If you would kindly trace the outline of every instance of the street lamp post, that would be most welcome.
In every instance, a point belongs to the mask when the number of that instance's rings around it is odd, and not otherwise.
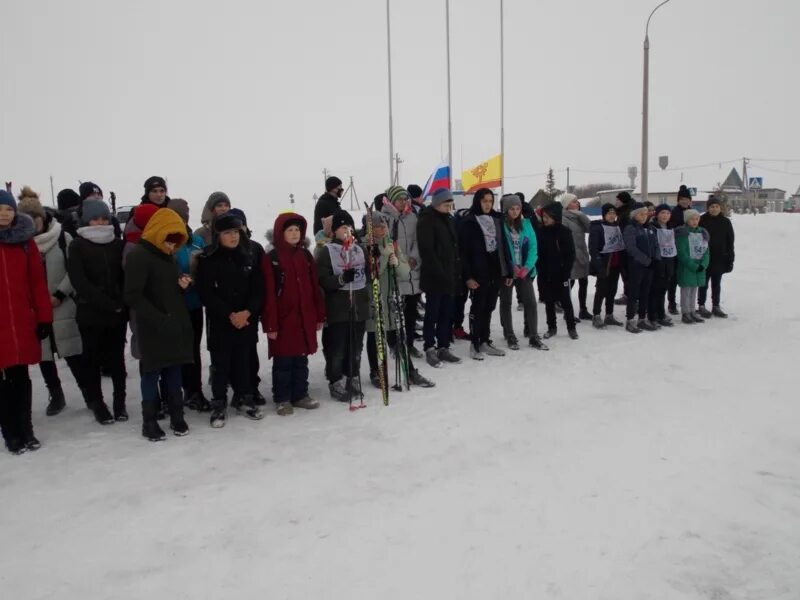
[[[649,133],[648,129],[649,109],[649,52],[650,48],[649,35],[649,25],[652,18],[656,11],[672,0],[665,0],[653,9],[647,21],[644,43],[643,93],[642,130],[642,148],[641,171],[641,202],[648,200],[648,153]]]

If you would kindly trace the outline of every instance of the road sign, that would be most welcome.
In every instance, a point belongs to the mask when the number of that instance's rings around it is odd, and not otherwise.
[[[667,156],[660,156],[659,159],[659,165],[662,170],[664,170],[668,167],[669,163],[669,157]]]
[[[752,177],[750,178],[749,179],[749,187],[752,189],[762,189],[763,187],[763,177]]]

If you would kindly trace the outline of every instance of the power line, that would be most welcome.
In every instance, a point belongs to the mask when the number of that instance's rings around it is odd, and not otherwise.
[[[750,167],[760,169],[768,172],[782,174],[796,176],[800,176],[800,172],[793,172],[765,167],[762,165],[758,165],[751,162]]]

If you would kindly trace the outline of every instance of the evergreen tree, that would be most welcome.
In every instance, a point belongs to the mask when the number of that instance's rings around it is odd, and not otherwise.
[[[555,186],[555,182],[554,173],[552,167],[550,167],[547,175],[545,191],[550,198],[550,199],[554,199],[558,193],[558,192]]]

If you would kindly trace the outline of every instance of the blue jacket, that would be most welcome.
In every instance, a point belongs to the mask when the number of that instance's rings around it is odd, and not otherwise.
[[[175,255],[177,265],[181,273],[190,275],[194,278],[196,274],[196,265],[193,265],[193,258],[197,256],[204,248],[204,240],[198,235],[192,233],[187,243],[178,250]],[[196,286],[193,285],[187,289],[184,294],[184,298],[186,306],[189,311],[200,309],[202,305]]]
[[[631,220],[630,224],[625,228],[623,233],[628,259],[628,265],[629,269],[649,269],[654,261],[660,261],[660,251],[656,232],[651,228],[642,226],[634,220]]]
[[[521,248],[522,264],[516,264],[515,260],[515,256],[510,228],[506,220],[503,221],[504,225],[505,239],[507,243],[508,253],[512,267],[526,267],[529,271],[528,278],[534,279],[537,273],[536,268],[536,263],[538,259],[538,251],[537,238],[533,227],[528,219],[522,217],[522,231],[520,232],[521,240]]]

